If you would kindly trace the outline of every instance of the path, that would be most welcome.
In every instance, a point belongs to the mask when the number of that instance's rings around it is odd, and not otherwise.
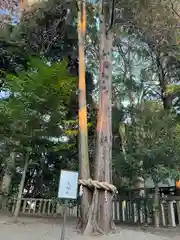
[[[16,240],[60,240],[61,226],[58,220],[47,219],[27,218],[20,218],[20,223],[14,223],[12,218],[2,217],[1,215],[0,220],[0,233],[1,239]],[[152,234],[148,232],[144,232],[139,229],[126,228],[124,227],[119,229],[120,233],[111,235],[98,237],[89,237],[85,238],[77,234],[74,223],[68,222],[66,229],[66,240],[121,240],[119,239],[126,240],[171,240],[176,240],[178,239],[175,233],[168,237],[169,232],[164,234],[160,232],[156,233],[157,234]]]

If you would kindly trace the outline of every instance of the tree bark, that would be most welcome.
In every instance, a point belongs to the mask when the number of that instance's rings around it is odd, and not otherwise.
[[[160,90],[161,92],[161,99],[163,103],[164,110],[169,110],[172,106],[172,100],[170,95],[168,94],[167,93],[167,87],[168,83],[166,77],[167,79],[166,73],[165,75],[164,69],[161,62],[160,56],[160,52],[158,50],[156,53],[156,62],[158,74]]]
[[[22,174],[21,181],[19,186],[19,190],[17,199],[14,215],[16,221],[18,217],[19,216],[21,204],[23,191],[24,189],[24,182],[25,184],[26,175],[28,167],[29,158],[29,154],[27,154],[25,160],[24,169]]]
[[[154,204],[153,208],[154,212],[154,224],[156,228],[159,228],[160,221],[159,208],[159,200],[160,202],[159,195],[159,189],[158,185],[155,185],[154,200]]]
[[[88,140],[87,117],[86,94],[85,70],[85,44],[86,22],[86,4],[85,0],[79,0],[78,3],[79,10],[78,13],[78,30],[79,52],[79,155],[80,173],[80,178],[86,180],[90,178],[89,158],[88,149]],[[81,206],[80,210],[81,216],[80,222],[81,224],[81,228],[84,229],[87,223],[88,219],[88,214],[91,198],[91,193],[88,188],[84,188],[83,190],[83,194],[81,197]]]
[[[0,202],[2,206],[3,209],[4,206],[7,202],[7,198],[9,194],[10,184],[11,186],[12,174],[13,169],[14,171],[15,165],[16,154],[17,153],[13,152],[9,155],[11,156],[7,159],[6,160],[6,167],[4,175],[2,180],[1,187],[1,195]]]
[[[7,166],[5,172],[5,173],[3,177],[2,182],[1,190],[3,195],[8,195],[11,182],[12,175],[9,168]]]
[[[96,162],[96,166],[95,179],[101,182],[106,181],[104,182],[112,183],[112,98],[112,50],[113,34],[111,30],[107,31],[106,26],[104,14],[102,9],[100,16],[100,95],[97,124],[97,137]],[[98,231],[102,233],[108,234],[111,229],[113,221],[112,216],[112,194],[103,190],[99,191],[95,189],[94,193],[87,226],[84,233],[86,235],[90,235],[93,231]]]

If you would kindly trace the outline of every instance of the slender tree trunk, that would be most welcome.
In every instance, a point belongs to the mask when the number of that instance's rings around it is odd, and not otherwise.
[[[8,200],[9,189],[11,184],[12,175],[9,169],[8,170],[8,166],[5,171],[5,173],[2,180],[1,187],[0,203],[0,208],[4,211],[6,208],[6,204]]]
[[[124,155],[125,159],[126,157],[126,127],[124,123],[122,124],[120,124],[119,127],[119,132],[121,139],[121,145],[122,151]]]
[[[11,182],[12,175],[10,170],[7,166],[3,177],[2,182],[1,190],[3,195],[8,195]]]
[[[159,189],[158,185],[155,185],[154,200],[154,204],[153,209],[154,207],[153,211],[154,209],[154,224],[156,228],[159,228],[160,221],[159,208],[159,200],[160,202],[159,195]]]
[[[159,79],[159,83],[161,94],[161,99],[163,103],[164,110],[169,110],[172,106],[172,100],[170,95],[168,94],[167,93],[167,87],[168,85],[167,78],[166,74],[162,65],[161,59],[161,55],[159,51],[157,51],[156,54],[156,60],[158,75]]]
[[[86,94],[85,66],[85,44],[86,22],[86,1],[84,0],[79,0],[78,3],[79,10],[78,13],[78,29],[79,51],[79,153],[80,173],[80,178],[86,180],[90,178],[89,158],[88,149],[88,140],[87,117]],[[84,188],[83,193],[81,197],[81,225],[82,229],[84,229],[87,223],[88,219],[88,214],[91,198],[91,194],[88,188]]]
[[[103,10],[101,10],[100,15],[100,95],[97,124],[97,138],[96,161],[96,168],[95,179],[101,182],[106,181],[104,182],[112,183],[112,98],[112,49],[113,35],[111,30],[106,31],[106,25]],[[94,231],[98,231],[107,234],[111,229],[113,221],[112,220],[112,197],[111,193],[104,191],[98,191],[95,189],[94,193],[87,226],[84,233],[86,235],[90,235]]]
[[[19,216],[21,204],[23,191],[24,189],[24,185],[26,177],[27,170],[28,168],[29,155],[28,153],[25,159],[24,169],[22,174],[21,181],[19,186],[19,190],[17,200],[14,214],[15,218],[16,221],[18,217]]]
[[[2,208],[6,205],[8,196],[9,195],[9,191],[11,183],[13,171],[15,167],[15,164],[16,154],[17,153],[13,152],[9,155],[11,156],[6,160],[6,167],[4,175],[2,180],[1,187],[1,195],[2,193],[0,200],[1,206],[2,204]]]

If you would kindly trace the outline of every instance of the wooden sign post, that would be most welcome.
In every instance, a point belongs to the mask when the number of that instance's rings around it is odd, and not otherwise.
[[[78,172],[65,170],[61,170],[60,177],[59,187],[58,192],[58,197],[59,199],[63,199],[65,200],[64,211],[64,217],[60,240],[64,240],[65,236],[65,230],[67,215],[68,200],[77,199],[78,180]]]

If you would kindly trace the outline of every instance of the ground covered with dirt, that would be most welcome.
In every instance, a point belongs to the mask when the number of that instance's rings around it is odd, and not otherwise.
[[[62,220],[56,219],[24,218],[20,218],[18,223],[14,222],[12,217],[0,216],[0,239],[15,240],[60,240],[61,230],[62,224]],[[78,233],[76,229],[76,225],[75,221],[67,221],[65,240],[76,240],[80,239],[87,240],[118,240],[122,239],[123,240],[171,240],[178,240],[180,237],[180,233],[179,229],[169,229],[155,230],[152,228],[147,229],[143,229],[135,227],[117,226],[117,234],[111,234],[107,236],[103,236],[83,237]]]

